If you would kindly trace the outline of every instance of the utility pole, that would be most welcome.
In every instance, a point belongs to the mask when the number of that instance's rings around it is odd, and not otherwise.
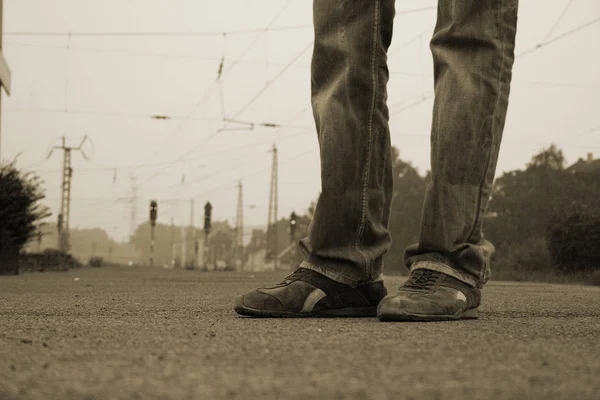
[[[296,212],[292,212],[290,216],[290,228],[291,244],[294,244],[295,240],[295,236],[297,221],[297,215],[294,213]]]
[[[131,187],[130,208],[130,233],[133,237],[137,228],[137,198],[138,188],[136,179],[134,175],[131,175],[130,179],[131,183]]]
[[[192,242],[193,257],[191,263],[191,268],[196,268],[197,254],[196,238],[194,226],[194,218],[195,220],[194,213],[195,215],[194,211],[195,203],[194,205],[194,200],[193,197],[190,201],[190,225],[189,227],[190,231],[188,235],[189,237]]]
[[[244,266],[244,245],[243,241],[244,237],[243,232],[244,227],[243,222],[243,186],[241,180],[238,184],[238,198],[236,220],[236,226],[234,244],[234,248],[240,261],[240,270],[243,270]]]
[[[71,165],[71,151],[73,150],[80,151],[83,157],[88,161],[88,157],[82,147],[88,137],[85,136],[78,147],[70,147],[66,146],[66,141],[63,135],[61,146],[56,146],[52,147],[47,157],[48,160],[51,156],[54,149],[58,149],[63,150],[63,173],[61,187],[61,199],[60,212],[58,216],[58,246],[60,251],[64,253],[69,250],[69,233],[71,192],[72,174],[73,171]]]
[[[175,258],[174,245],[174,219],[175,218],[171,217],[170,228],[170,245],[171,253],[170,261],[171,267],[173,266],[174,256]]]
[[[150,257],[149,262],[151,268],[153,266],[154,250],[155,227],[157,218],[157,203],[154,199],[150,203],[150,228],[151,232],[150,237]]]
[[[180,229],[181,243],[181,268],[185,268],[186,264],[186,244],[185,229],[185,225],[183,222]]]
[[[212,206],[210,202],[205,203],[204,226],[205,237],[204,244],[203,255],[205,266],[207,266],[210,261],[209,235],[210,234],[211,226]]]
[[[3,0],[0,0],[0,86],[4,87],[7,94],[10,95],[11,87],[11,72],[5,59],[3,55],[2,48],[3,19]],[[0,91],[0,109],[1,107],[1,89]],[[0,132],[0,146],[1,144],[1,130]],[[0,162],[1,160],[1,150],[0,152]],[[0,127],[1,125],[1,117],[0,119]]]
[[[293,259],[292,265],[296,262],[295,257],[296,259],[296,251],[295,236],[297,225],[297,216],[295,212],[293,211],[290,216],[290,232],[291,246],[293,246],[291,252]]]
[[[277,257],[278,253],[278,155],[276,146],[274,143],[272,151],[273,155],[270,191],[269,200],[268,220],[267,231],[267,256],[269,256],[270,243],[272,243],[274,248],[273,261],[274,259],[274,268],[278,269],[278,261]]]

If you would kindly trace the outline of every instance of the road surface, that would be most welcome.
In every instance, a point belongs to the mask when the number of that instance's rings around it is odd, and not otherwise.
[[[29,274],[15,277],[0,277],[0,399],[349,399],[600,399],[600,287],[492,282],[485,287],[481,319],[470,321],[423,323],[382,323],[374,319],[255,319],[238,317],[232,310],[233,297],[255,287],[282,279],[283,273],[237,273],[113,267]],[[403,278],[385,278],[389,289],[399,286]]]

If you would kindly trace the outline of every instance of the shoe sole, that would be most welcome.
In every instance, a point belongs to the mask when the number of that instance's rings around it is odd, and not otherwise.
[[[412,314],[400,313],[399,310],[394,310],[398,312],[382,312],[377,315],[378,319],[385,322],[392,321],[447,321],[465,319],[475,319],[479,318],[479,312],[478,308],[472,308],[464,311],[459,311],[453,315],[442,315],[420,314]]]
[[[329,310],[324,310],[312,313],[300,313],[255,309],[244,306],[236,306],[234,309],[239,315],[244,316],[264,318],[356,318],[377,317],[377,307],[348,308]]]

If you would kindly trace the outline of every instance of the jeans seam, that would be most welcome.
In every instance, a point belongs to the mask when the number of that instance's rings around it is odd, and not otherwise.
[[[372,90],[371,101],[369,112],[368,131],[368,143],[366,164],[363,170],[362,203],[361,217],[355,240],[355,249],[364,257],[366,270],[369,280],[371,277],[373,260],[371,260],[371,256],[362,248],[361,242],[364,232],[366,223],[367,201],[368,203],[367,195],[370,175],[373,139],[373,123],[375,108],[378,81],[376,72],[377,56],[377,47],[378,43],[377,38],[380,21],[380,0],[374,1],[373,22],[373,28],[372,32],[373,36],[371,43],[372,44],[371,65]]]
[[[497,79],[498,85],[498,92],[492,113],[491,132],[492,137],[490,146],[494,146],[495,138],[495,119],[499,101],[500,101],[502,89],[502,72],[506,55],[506,48],[504,40],[504,33],[502,19],[502,9],[504,4],[504,0],[500,0],[498,3],[498,20],[500,32],[500,44],[501,46],[499,68]],[[475,218],[473,223],[473,227],[468,237],[469,239],[475,231],[478,222],[481,218],[480,213],[483,191],[491,162],[491,153],[493,149],[491,148],[487,156],[486,165],[481,184],[479,186],[479,193],[477,198],[477,202]],[[479,271],[479,278],[480,282],[483,281],[485,273],[486,265]]]

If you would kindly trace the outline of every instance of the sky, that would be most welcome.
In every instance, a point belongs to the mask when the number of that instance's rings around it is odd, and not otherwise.
[[[72,152],[71,228],[101,227],[116,239],[125,241],[133,225],[147,220],[150,199],[159,201],[158,219],[162,223],[189,224],[192,199],[195,203],[194,224],[201,225],[204,202],[212,202],[214,219],[235,222],[239,180],[243,184],[244,225],[267,226],[273,144],[278,147],[278,217],[287,217],[293,211],[302,214],[319,193],[320,173],[317,138],[310,108],[310,62],[312,51],[312,2],[308,0],[4,0],[4,25],[3,52],[12,72],[12,96],[2,95],[1,158],[8,161],[18,156],[18,166],[36,172],[43,180],[53,221],[59,213],[62,151],[49,151],[64,135],[68,146],[77,147],[86,135],[82,148],[89,160],[79,152]],[[527,0],[520,3],[516,54],[528,53],[516,58],[509,108],[497,173],[523,168],[532,155],[553,143],[563,150],[569,165],[591,152],[600,157],[600,3],[596,0]],[[429,169],[429,138],[433,90],[432,63],[428,44],[435,22],[435,1],[397,0],[393,41],[389,53],[390,81],[388,85],[392,145],[423,174]],[[216,80],[222,58],[223,66],[220,82]],[[260,123],[281,125],[275,129]]]

